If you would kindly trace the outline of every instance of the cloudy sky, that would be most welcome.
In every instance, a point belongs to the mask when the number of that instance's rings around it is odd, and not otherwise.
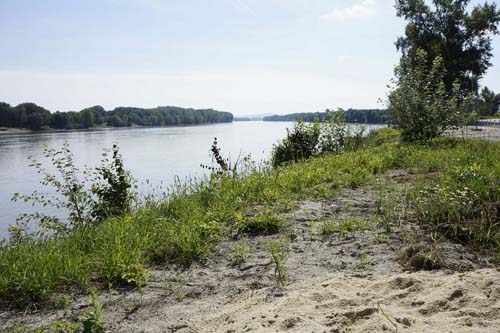
[[[369,108],[380,107],[378,100],[385,97],[394,66],[399,59],[393,42],[403,32],[404,22],[395,16],[392,0],[43,0],[0,0],[0,99],[13,105],[28,101],[42,105],[53,111],[78,110],[91,105],[101,105],[108,109],[118,106],[154,107],[160,105],[171,105],[202,108],[209,107],[238,114],[310,112],[339,107]],[[482,83],[500,92],[500,38],[496,37],[493,64]]]

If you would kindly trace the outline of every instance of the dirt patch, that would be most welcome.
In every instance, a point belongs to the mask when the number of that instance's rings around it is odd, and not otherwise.
[[[246,241],[250,249],[244,261],[238,265],[232,265],[230,257],[237,240],[222,242],[205,262],[193,264],[189,269],[178,267],[150,267],[151,277],[142,296],[139,292],[114,291],[102,293],[99,298],[104,308],[106,321],[111,332],[396,332],[497,332],[500,325],[500,272],[490,264],[487,257],[479,256],[464,246],[444,240],[436,244],[427,239],[425,231],[413,222],[391,227],[389,232],[380,227],[380,222],[376,217],[380,183],[390,181],[396,186],[414,178],[406,170],[398,170],[361,188],[341,190],[335,198],[296,202],[293,211],[282,215],[287,225],[280,234],[249,236]],[[56,311],[42,310],[25,314],[8,312],[0,313],[0,328],[6,328],[14,322],[22,322],[36,327],[57,319],[74,320],[85,310],[88,298],[73,296],[71,307]],[[268,249],[269,241],[286,237],[289,244],[286,287],[277,287],[273,265]],[[433,264],[427,267],[421,257],[427,258]]]
[[[449,136],[470,139],[479,139],[491,141],[500,141],[500,126],[466,126],[460,128],[446,131],[445,135]]]

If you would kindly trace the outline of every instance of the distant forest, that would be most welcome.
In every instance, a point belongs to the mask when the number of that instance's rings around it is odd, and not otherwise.
[[[51,129],[82,129],[107,126],[112,127],[145,126],[188,125],[211,123],[231,123],[234,116],[228,112],[222,112],[211,109],[190,109],[168,106],[146,109],[131,107],[119,107],[109,111],[100,106],[95,106],[76,112],[59,112],[52,113],[46,109],[33,103],[24,103],[13,107],[6,103],[0,102],[0,127],[25,128],[33,130]]]
[[[383,124],[388,123],[388,110],[378,109],[350,109],[343,111],[344,117],[344,122],[349,123]],[[324,112],[308,113],[297,113],[285,115],[276,115],[264,117],[263,121],[296,121],[297,119],[301,119],[305,122],[313,122],[316,117],[321,121],[325,121],[327,118],[327,112],[331,112],[328,110]]]

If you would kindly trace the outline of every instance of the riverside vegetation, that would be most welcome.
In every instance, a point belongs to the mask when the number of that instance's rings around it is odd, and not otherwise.
[[[207,179],[175,184],[170,188],[166,199],[150,198],[133,208],[130,179],[126,177],[117,148],[112,149],[111,160],[96,170],[98,179],[83,197],[90,198],[86,218],[79,220],[74,200],[81,197],[87,186],[77,182],[76,170],[68,159],[69,149],[65,146],[62,151],[48,151],[50,156],[66,156],[65,160],[55,159],[55,163],[62,163],[63,178],[59,181],[49,176],[49,180],[59,185],[72,214],[64,228],[59,223],[42,223],[39,227],[52,232],[33,235],[13,226],[13,237],[0,245],[0,305],[4,308],[30,309],[61,306],[61,295],[68,293],[89,293],[94,290],[125,287],[142,289],[148,281],[148,268],[160,264],[188,264],[205,259],[217,243],[234,236],[251,237],[257,234],[273,234],[287,227],[278,214],[290,209],[297,200],[309,198],[330,198],[344,188],[357,188],[391,169],[408,169],[433,176],[416,183],[405,192],[405,212],[396,214],[400,220],[413,220],[423,225],[430,235],[442,235],[472,245],[479,251],[495,255],[500,261],[500,227],[498,223],[500,212],[500,167],[500,143],[441,138],[421,143],[407,143],[400,141],[400,134],[396,129],[387,128],[372,132],[365,138],[349,136],[349,142],[332,152],[321,152],[321,137],[326,132],[338,134],[338,129],[328,124],[306,125],[300,122],[284,141],[275,147],[274,156],[284,156],[279,152],[294,135],[316,132],[322,133],[314,145],[315,149],[310,158],[292,162],[281,161],[280,166],[273,167],[269,164],[258,165],[248,160],[239,166],[238,172],[213,172]],[[268,246],[274,265],[278,285],[284,285],[286,277],[285,265],[287,241],[275,241]],[[322,234],[356,229],[359,222],[336,225],[323,224]],[[232,258],[235,264],[242,262],[249,249],[245,241],[236,247]],[[102,193],[113,193],[118,189],[123,194],[118,204]],[[114,209],[117,204],[124,209],[121,213]]]

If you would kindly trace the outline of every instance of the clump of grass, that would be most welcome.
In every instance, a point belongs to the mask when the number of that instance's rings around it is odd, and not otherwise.
[[[369,264],[368,257],[368,256],[366,253],[362,253],[359,257],[359,261],[353,264],[353,268],[362,270],[366,269]]]
[[[245,261],[247,257],[250,250],[250,246],[248,245],[248,241],[246,238],[242,238],[237,242],[234,243],[232,252],[228,254],[228,259],[230,263],[234,266],[239,265]]]
[[[371,230],[368,222],[366,219],[350,217],[342,220],[338,219],[327,219],[322,221],[320,230],[322,235],[339,234],[340,237],[345,238],[349,235],[348,234],[356,231],[360,231]]]
[[[242,227],[239,229],[243,232],[253,234],[272,234],[278,232],[284,225],[284,220],[275,214],[271,208],[265,208],[264,210],[258,213],[254,216],[251,216],[244,219]]]
[[[289,249],[289,244],[287,238],[279,238],[281,239],[274,240],[270,242],[267,247],[274,267],[274,273],[277,285],[281,287],[285,286],[287,278],[287,271],[286,262],[288,257]]]

